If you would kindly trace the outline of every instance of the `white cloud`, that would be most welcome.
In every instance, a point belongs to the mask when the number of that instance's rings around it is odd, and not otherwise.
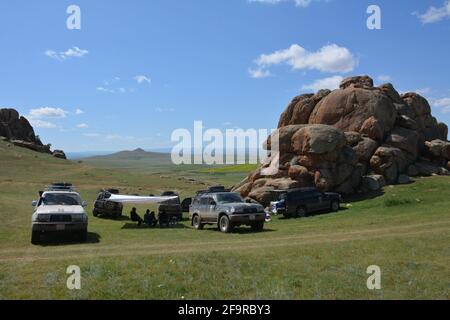
[[[97,137],[101,137],[101,134],[95,133],[84,133],[83,136],[93,138]]]
[[[265,78],[270,76],[271,75],[270,71],[266,70],[265,70],[261,68],[251,69],[251,67],[248,71],[251,77],[257,79]]]
[[[277,4],[283,1],[284,2],[294,2],[296,6],[301,7],[306,7],[310,5],[313,0],[247,0],[250,2],[260,3],[267,4]]]
[[[379,77],[378,75],[378,80],[382,82],[388,82],[392,80],[391,76],[387,75],[380,75]]]
[[[68,49],[68,50],[60,52],[56,52],[56,51],[50,49],[45,51],[45,55],[53,59],[60,60],[58,61],[63,61],[70,58],[77,57],[82,57],[90,52],[87,50],[80,49],[80,48],[75,46],[73,47]]]
[[[148,77],[144,75],[138,75],[133,78],[133,79],[137,81],[139,85],[140,84],[146,83],[151,84],[151,80],[150,77]]]
[[[340,83],[342,82],[343,78],[342,76],[333,76],[326,78],[317,80],[310,84],[306,85],[305,85],[301,88],[304,90],[311,90],[315,92],[316,92],[322,89],[328,89],[333,90],[339,88]]]
[[[446,18],[450,18],[450,1],[445,1],[442,7],[437,8],[433,6],[429,7],[427,11],[426,12],[422,14],[418,13],[414,13],[419,19],[423,24],[426,24],[438,22]]]
[[[158,107],[154,109],[156,110],[155,111],[160,113],[167,112],[175,112],[175,109],[173,108],[164,108]]]
[[[29,117],[34,119],[45,118],[65,118],[68,112],[60,108],[44,107],[43,108],[31,109],[29,115]]]
[[[434,99],[430,103],[434,106],[440,109],[442,113],[450,113],[450,98],[446,97],[448,98]]]
[[[75,112],[76,115],[79,115],[84,114],[84,111],[78,108],[77,108]]]
[[[423,96],[427,95],[428,94],[432,91],[431,88],[420,88],[413,91]]]
[[[99,86],[101,87],[97,87],[96,90],[101,92],[114,93],[115,93],[115,90],[107,87]]]
[[[76,127],[81,129],[85,129],[89,127],[86,123],[80,123],[82,124],[78,124]]]
[[[30,124],[35,128],[53,129],[57,127],[56,125],[50,122],[37,119],[30,119]]]
[[[335,44],[331,44],[324,46],[317,51],[311,52],[297,44],[293,44],[289,48],[276,51],[272,53],[260,55],[255,61],[261,75],[269,67],[274,65],[285,64],[289,65],[294,70],[317,70],[322,72],[343,73],[353,71],[357,64],[357,60],[351,52],[347,48],[339,46]]]

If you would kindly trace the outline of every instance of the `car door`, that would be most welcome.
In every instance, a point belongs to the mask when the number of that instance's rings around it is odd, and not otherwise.
[[[207,197],[206,203],[205,206],[205,213],[209,222],[216,223],[217,221],[217,215],[215,211],[216,204],[214,198],[212,197]]]
[[[201,220],[207,222],[214,222],[211,220],[213,220],[211,216],[210,205],[211,198],[207,196],[205,196],[200,199],[200,212]]]
[[[324,194],[321,192],[317,190],[312,192],[312,197],[314,205],[314,211],[319,211],[324,209],[330,205],[327,204],[327,200]]]
[[[307,191],[304,195],[304,197],[306,205],[308,211],[311,212],[319,210],[320,206],[320,202],[321,200],[318,192],[312,191]]]

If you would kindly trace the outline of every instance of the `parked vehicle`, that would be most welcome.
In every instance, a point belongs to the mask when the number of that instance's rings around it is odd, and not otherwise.
[[[189,213],[192,225],[196,229],[203,229],[204,225],[210,225],[217,224],[220,230],[225,233],[231,232],[234,227],[245,225],[250,226],[255,231],[259,231],[263,230],[266,214],[262,205],[251,203],[246,203],[238,193],[228,192],[223,188],[200,191],[192,201]]]
[[[102,189],[98,195],[94,204],[93,213],[94,217],[101,216],[106,216],[114,218],[118,218],[122,216],[123,210],[123,204],[121,203],[110,201],[108,200],[111,194],[119,194],[119,190],[115,189]]]
[[[301,188],[297,189],[288,190],[280,195],[280,201],[275,202],[277,213],[282,214],[287,218],[296,217],[305,217],[310,213],[325,210],[329,210],[335,212],[340,209],[340,204],[342,200],[340,195],[336,193],[324,192],[321,191],[316,188]]]
[[[32,229],[31,242],[34,244],[39,244],[41,240],[41,235],[48,233],[53,233],[70,232],[76,234],[82,242],[87,240],[88,221],[88,217],[84,209],[86,202],[82,201],[80,196],[72,185],[67,183],[56,183],[48,187],[46,191],[40,193],[40,198],[31,203],[34,208],[34,212],[32,216]]]
[[[159,221],[163,223],[163,225],[168,225],[175,222],[182,221],[182,210],[179,195],[172,191],[166,191],[160,196],[176,196],[177,198],[165,201],[159,204],[158,209],[158,217]]]

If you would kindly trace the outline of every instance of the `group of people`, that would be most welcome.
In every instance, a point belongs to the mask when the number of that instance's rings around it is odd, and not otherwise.
[[[144,223],[145,224],[149,226],[147,227],[156,227],[158,221],[153,210],[151,213],[149,209],[147,209],[143,219],[139,216],[137,212],[135,207],[133,207],[130,213],[130,217],[132,222],[137,222],[138,226],[140,226]]]

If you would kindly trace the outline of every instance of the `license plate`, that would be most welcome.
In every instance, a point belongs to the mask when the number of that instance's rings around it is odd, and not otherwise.
[[[59,231],[64,231],[65,229],[65,225],[56,225],[56,230]]]
[[[256,219],[255,215],[250,215],[249,219],[253,221],[254,220]]]

